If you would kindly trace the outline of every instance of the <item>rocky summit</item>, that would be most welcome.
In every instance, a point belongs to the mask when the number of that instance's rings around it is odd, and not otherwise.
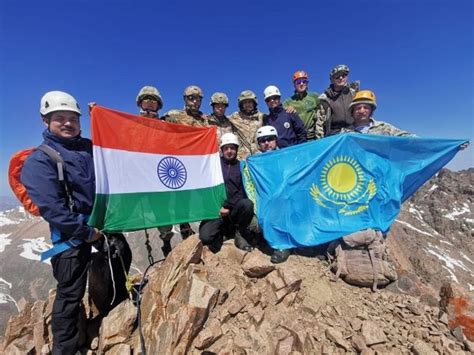
[[[335,281],[327,261],[318,255],[318,250],[297,251],[283,264],[271,265],[269,256],[258,250],[248,253],[236,249],[232,241],[226,241],[219,252],[213,253],[194,235],[183,241],[174,240],[174,249],[164,261],[159,261],[149,268],[140,298],[139,313],[136,294],[119,305],[102,319],[86,294],[80,325],[82,353],[87,354],[211,354],[352,354],[469,354],[474,352],[474,253],[472,239],[474,223],[473,209],[474,191],[472,182],[474,169],[456,173],[444,170],[430,180],[406,203],[387,237],[391,255],[400,279],[377,292]],[[8,354],[48,354],[51,348],[51,310],[54,292],[44,290],[54,288],[50,266],[35,259],[42,247],[35,238],[47,238],[44,222],[23,216],[18,210],[0,215],[4,224],[0,232],[3,241],[0,262],[0,281],[8,281],[4,287],[0,307],[14,305],[11,317],[6,322],[0,352]],[[145,235],[141,232],[126,235],[134,251],[134,281],[139,282],[148,263],[143,246]],[[156,261],[160,259],[160,244],[155,231],[151,231],[150,237]],[[22,250],[23,257],[14,257],[13,247]],[[15,272],[15,264],[20,274]]]

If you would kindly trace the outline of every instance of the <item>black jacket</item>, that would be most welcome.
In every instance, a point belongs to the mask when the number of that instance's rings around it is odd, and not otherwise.
[[[223,203],[223,207],[228,209],[232,209],[238,201],[246,197],[243,185],[241,173],[240,168],[240,161],[236,159],[229,161],[222,157],[221,158],[221,166],[224,179],[224,183],[226,188],[227,198]]]

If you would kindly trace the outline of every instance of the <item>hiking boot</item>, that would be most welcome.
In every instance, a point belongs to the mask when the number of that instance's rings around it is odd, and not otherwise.
[[[240,233],[241,232],[236,231],[234,239],[235,246],[240,249],[245,251],[249,252],[253,250],[253,248],[248,242]]]
[[[180,232],[183,240],[187,239],[190,235],[194,234],[193,230],[192,230],[190,225],[188,224],[190,223],[182,223],[184,224],[180,224]]]
[[[274,263],[282,263],[286,261],[290,255],[291,254],[291,250],[289,249],[274,249],[272,254],[271,257],[271,262]]]
[[[172,249],[170,240],[163,240],[163,246],[161,248],[163,254],[165,258],[166,258],[169,253],[170,253]]]

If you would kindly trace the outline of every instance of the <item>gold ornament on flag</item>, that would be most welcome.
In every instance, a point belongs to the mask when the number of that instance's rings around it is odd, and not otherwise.
[[[336,208],[340,214],[350,216],[358,214],[368,209],[368,204],[376,194],[377,188],[373,178],[368,181],[359,163],[351,157],[347,156],[337,156],[327,162],[321,171],[320,180],[320,185],[311,184],[310,194],[317,204],[325,208]]]

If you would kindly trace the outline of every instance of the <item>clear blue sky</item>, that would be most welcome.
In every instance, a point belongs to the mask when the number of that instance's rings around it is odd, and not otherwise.
[[[376,93],[379,107],[374,117],[422,136],[472,139],[474,131],[473,104],[473,0],[438,0],[266,1],[181,1],[177,2],[116,0],[100,1],[24,1],[2,0],[0,6],[1,41],[0,58],[0,113],[1,119],[0,196],[9,194],[6,179],[8,160],[14,151],[40,144],[43,127],[39,115],[39,102],[42,95],[49,90],[62,90],[71,93],[81,104],[84,114],[82,120],[83,136],[90,136],[87,102],[95,101],[104,106],[128,112],[136,112],[135,97],[141,87],[148,84],[158,87],[164,99],[164,108],[161,113],[173,108],[183,108],[182,91],[189,84],[201,85],[205,94],[202,109],[209,113],[209,96],[216,91],[226,92],[231,100],[228,114],[236,110],[236,98],[243,89],[253,89],[260,99],[260,109],[267,112],[262,96],[263,88],[272,83],[280,88],[284,97],[292,93],[291,75],[297,68],[310,72],[310,91],[322,92],[328,85],[328,73],[334,65],[344,63],[351,67],[350,80],[361,80],[362,88],[371,89]],[[474,166],[472,145],[456,157],[449,167],[455,170]]]

